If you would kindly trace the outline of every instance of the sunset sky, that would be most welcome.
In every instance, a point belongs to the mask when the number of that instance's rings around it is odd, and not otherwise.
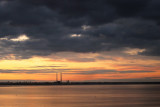
[[[63,81],[100,81],[104,82],[111,81],[117,82],[118,81],[160,81],[160,0],[0,0],[0,82],[3,81],[55,81],[55,74],[63,71]]]

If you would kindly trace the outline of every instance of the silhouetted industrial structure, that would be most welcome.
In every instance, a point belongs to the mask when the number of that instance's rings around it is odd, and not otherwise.
[[[137,84],[135,85],[140,84],[159,84],[160,86],[160,82],[70,82],[69,80],[65,82],[63,82],[63,74],[61,71],[60,73],[56,73],[56,81],[54,82],[26,82],[28,81],[24,82],[9,82],[11,81],[5,82],[0,82],[0,85],[132,85]],[[61,78],[58,78],[59,77]]]
[[[1,86],[6,85],[133,85],[137,84],[135,85],[142,84],[147,84],[145,85],[150,84],[159,84],[160,86],[160,82],[59,82],[61,83],[53,82],[11,82],[7,81],[9,82],[0,82],[0,85],[3,85]]]
[[[58,77],[58,73],[56,73],[56,81],[53,83],[62,84],[63,80],[62,73],[63,72],[59,73],[60,77],[60,81]]]

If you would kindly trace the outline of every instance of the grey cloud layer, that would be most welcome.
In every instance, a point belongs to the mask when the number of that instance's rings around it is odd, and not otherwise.
[[[123,74],[127,73],[125,74],[130,73],[151,73],[156,71],[136,71],[132,70],[128,71],[124,71],[110,70],[94,70],[92,71],[84,71],[76,72],[76,74],[90,75],[93,74],[115,74],[119,73]]]
[[[14,53],[18,56],[22,56],[22,58],[28,58],[34,55],[48,55],[54,52],[70,51],[77,52],[90,52],[109,51],[113,49],[124,48],[126,47],[146,49],[146,51],[140,54],[149,55],[160,56],[160,24],[159,26],[160,20],[160,4],[159,0],[98,0],[38,0],[0,0],[0,37],[7,37],[14,38],[21,34],[25,34],[29,36],[31,40],[24,42],[17,42],[2,40],[0,40],[0,44],[1,58],[5,55]],[[82,28],[83,25],[88,25],[92,27],[84,31]],[[81,34],[81,37],[70,37],[71,34]]]
[[[115,74],[119,73],[123,74],[127,73],[125,74],[132,73],[152,73],[156,71],[136,71],[132,70],[128,71],[124,71],[110,70],[98,70],[84,71],[80,71],[77,69],[78,70],[72,69],[51,69],[37,70],[6,70],[0,69],[0,73],[24,73],[28,74],[43,73],[51,73],[62,72],[62,70],[64,74],[81,74],[85,75],[100,74]]]

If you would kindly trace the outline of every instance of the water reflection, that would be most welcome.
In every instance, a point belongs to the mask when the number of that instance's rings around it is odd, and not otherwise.
[[[0,107],[132,107],[159,107],[160,105],[160,85],[89,85],[91,86],[84,85],[80,85],[78,86],[18,86],[0,87]]]

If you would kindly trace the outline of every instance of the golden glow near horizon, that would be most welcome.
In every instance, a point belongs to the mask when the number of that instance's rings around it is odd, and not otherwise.
[[[54,81],[55,79],[55,72],[63,72],[64,74],[64,80],[79,81],[89,80],[118,79],[126,79],[147,78],[156,78],[160,73],[159,67],[158,65],[160,62],[159,60],[150,59],[145,57],[136,58],[128,57],[121,57],[113,56],[109,58],[109,56],[103,54],[93,53],[57,53],[59,54],[54,54],[49,56],[43,57],[39,57],[35,56],[31,58],[27,59],[15,60],[1,60],[0,63],[0,80],[32,80],[41,81],[39,80],[46,81]],[[138,72],[129,73],[133,71],[137,71]],[[127,71],[126,73],[123,71]],[[150,71],[148,72],[144,72],[146,71]]]

